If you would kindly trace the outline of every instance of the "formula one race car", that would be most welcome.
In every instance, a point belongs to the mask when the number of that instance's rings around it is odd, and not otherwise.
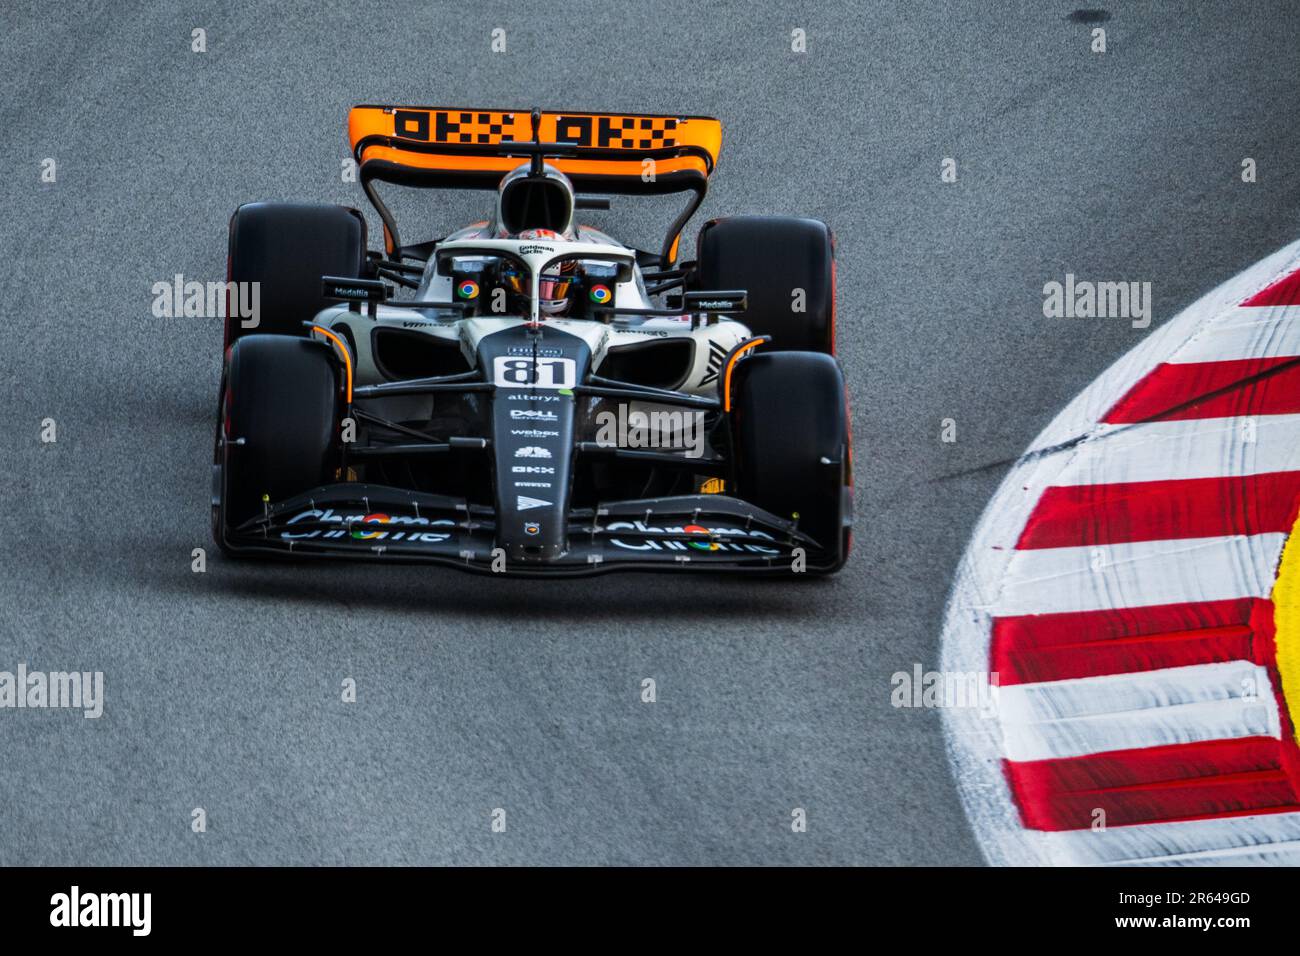
[[[258,308],[228,309],[212,500],[215,537],[225,554],[357,557],[438,563],[515,574],[579,574],[621,569],[705,569],[788,574],[839,570],[851,548],[851,453],[844,381],[835,357],[834,249],[830,230],[819,220],[748,216],[710,220],[699,233],[696,261],[677,262],[680,233],[701,202],[721,146],[721,124],[708,117],[358,106],[349,115],[350,136],[360,180],[383,225],[384,252],[367,251],[366,219],[355,209],[319,204],[251,203],[230,219],[227,291]],[[380,182],[412,187],[496,190],[492,217],[436,240],[403,246],[394,217],[376,189]],[[630,248],[575,220],[576,210],[609,208],[609,195],[692,194],[657,253]]]

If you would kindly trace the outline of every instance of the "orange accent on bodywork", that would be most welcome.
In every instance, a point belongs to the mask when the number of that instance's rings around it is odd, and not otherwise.
[[[724,383],[724,412],[731,412],[731,379],[734,368],[740,357],[763,342],[762,338],[756,338],[745,343],[736,349],[729,360],[725,370]]]
[[[353,378],[350,353],[346,344],[341,338],[334,333],[320,326],[312,325],[311,330],[325,336],[332,341],[342,355],[346,371],[346,399],[348,406],[352,404]]]

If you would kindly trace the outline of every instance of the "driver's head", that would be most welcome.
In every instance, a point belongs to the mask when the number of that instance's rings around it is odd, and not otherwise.
[[[547,267],[546,271],[541,274],[539,282],[540,311],[546,315],[562,315],[568,312],[574,290],[577,263],[573,260],[567,260]],[[501,276],[502,282],[510,293],[522,300],[519,305],[526,309],[531,297],[531,275],[520,266],[508,261],[502,265]],[[516,238],[527,240],[543,240],[553,241],[561,239],[555,232],[546,229],[530,229],[520,233]]]

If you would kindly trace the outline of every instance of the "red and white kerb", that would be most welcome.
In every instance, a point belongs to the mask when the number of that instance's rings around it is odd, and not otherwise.
[[[968,815],[991,863],[1300,863],[1300,758],[1293,715],[1300,712],[1300,538],[1292,554],[1286,549],[1300,512],[1300,246],[1297,242],[1225,284],[1168,323],[1106,372],[1056,419],[1012,470],[980,522],[955,581],[944,635],[943,670],[997,674],[996,717],[956,710],[946,714],[949,748]]]

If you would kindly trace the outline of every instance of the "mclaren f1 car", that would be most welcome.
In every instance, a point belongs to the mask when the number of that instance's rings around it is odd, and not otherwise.
[[[382,225],[383,250],[368,250],[366,218],[356,209],[324,204],[252,203],[238,207],[229,225],[228,290],[256,287],[258,310],[249,321],[228,309],[214,462],[212,506],[215,538],[225,554],[315,556],[434,562],[479,571],[541,576],[660,569],[822,574],[840,569],[849,554],[852,507],[850,438],[844,380],[835,355],[834,237],[814,219],[744,216],[714,219],[700,229],[694,261],[678,261],[681,232],[702,201],[721,148],[721,124],[711,117],[359,106],[350,112],[349,132],[359,180]],[[434,240],[404,244],[379,186],[477,190],[496,194],[489,217]],[[612,196],[688,194],[658,251],[635,249],[578,220],[582,210],[609,209]]]

